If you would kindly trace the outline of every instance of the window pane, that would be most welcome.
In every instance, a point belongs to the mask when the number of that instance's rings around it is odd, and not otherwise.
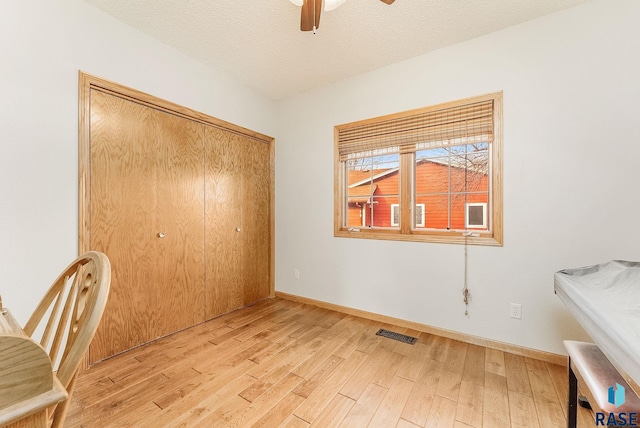
[[[467,203],[489,203],[489,148],[487,143],[470,144],[417,151],[415,167],[415,197],[416,203],[425,203],[425,211],[426,215],[425,228],[461,230],[465,229],[466,214],[465,207]],[[416,228],[420,228],[418,220],[416,218]],[[489,228],[485,222],[485,229]]]
[[[447,229],[448,225],[448,195],[431,195],[418,197],[416,204],[416,223],[415,228],[418,229],[428,228],[433,229]],[[423,225],[419,222],[418,215],[420,211],[424,212],[424,223]]]
[[[416,165],[415,170],[416,194],[445,193],[449,192],[449,172],[448,157],[437,157],[432,154],[437,150],[429,150],[427,151],[421,151],[416,153]],[[425,154],[424,152],[430,152]]]
[[[392,227],[392,204],[398,204],[399,198],[399,154],[365,157],[346,161],[347,171],[347,212],[346,219],[348,227]],[[399,218],[399,208],[396,208],[396,214]]]
[[[425,220],[426,216],[425,211],[425,205],[423,204],[416,204],[415,207],[415,221],[414,226],[417,227],[424,227],[425,225]]]
[[[391,226],[399,226],[400,220],[399,204],[392,204],[391,207]]]
[[[348,198],[347,219],[347,227],[360,227],[364,226],[364,216],[366,204],[362,202],[360,198]]]
[[[483,226],[485,222],[484,215],[484,206],[480,205],[468,205],[468,226]]]
[[[451,156],[451,170],[452,192],[467,192],[488,191],[489,157],[489,153],[484,144],[460,146],[453,150]]]
[[[457,230],[461,230],[465,229],[465,209],[466,203],[465,199],[464,194],[454,194],[451,198],[451,229]]]
[[[387,228],[392,227],[397,228],[398,224],[392,226],[392,206],[395,206],[399,204],[399,196],[385,197],[381,197],[375,196],[371,205],[370,203],[367,210],[367,227],[376,227]],[[399,214],[399,208],[396,208],[395,211]]]
[[[469,228],[476,230],[489,230],[488,217],[488,193],[468,194],[466,201],[463,194],[453,195],[451,207],[452,213],[452,229],[461,230]]]

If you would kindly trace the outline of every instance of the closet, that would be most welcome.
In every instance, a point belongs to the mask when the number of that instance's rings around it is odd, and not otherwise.
[[[110,258],[112,266],[112,286],[104,317],[89,351],[88,364],[95,362],[273,295],[272,275],[273,139],[130,89],[81,73],[80,122],[80,249],[102,251]]]

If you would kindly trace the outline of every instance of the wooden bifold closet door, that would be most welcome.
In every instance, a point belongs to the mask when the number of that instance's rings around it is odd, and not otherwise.
[[[91,91],[91,247],[108,255],[112,265],[112,286],[107,308],[90,352],[92,361],[100,360],[122,351],[203,321],[204,283],[204,198],[203,125],[193,122],[99,91]]]
[[[267,297],[271,294],[271,146],[250,137],[181,116],[101,89],[90,88],[88,210],[88,239],[90,249],[102,251],[110,258],[112,266],[112,287],[105,313],[89,353],[90,364]]]
[[[206,177],[206,285],[206,318],[209,319],[256,301],[269,295],[269,193],[264,189],[269,189],[269,145],[257,143],[249,138],[211,127],[205,129]]]

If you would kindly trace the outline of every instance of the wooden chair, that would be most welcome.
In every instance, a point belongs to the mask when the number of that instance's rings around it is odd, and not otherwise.
[[[74,387],[78,369],[87,351],[96,331],[105,308],[110,287],[111,271],[109,259],[103,253],[90,251],[79,257],[66,268],[55,281],[37,307],[25,326],[24,331],[41,345],[48,353],[59,380],[66,390],[69,396],[66,400],[49,409],[49,425],[53,427],[62,427]]]

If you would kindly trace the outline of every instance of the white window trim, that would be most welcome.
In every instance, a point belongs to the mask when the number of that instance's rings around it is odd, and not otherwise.
[[[487,203],[466,203],[465,214],[465,227],[468,228],[487,229]],[[476,207],[480,206],[483,208],[482,221],[482,225],[473,225],[469,224],[469,207]]]
[[[398,222],[394,222],[394,211],[397,210],[398,210],[398,219],[399,217],[399,204],[391,204],[391,217],[390,222],[391,226],[399,226],[399,220]]]
[[[419,223],[415,224],[415,227],[425,227],[426,214],[425,209],[425,204],[415,204],[415,206],[418,206],[422,208],[422,213],[421,218]]]
[[[425,225],[425,220],[426,216],[425,209],[425,204],[416,204],[416,206],[420,206],[422,208],[422,212],[421,219],[420,223],[416,224],[415,227],[424,227]],[[399,204],[391,204],[391,226],[399,226],[399,222],[394,222],[394,210],[397,209],[399,210]],[[399,214],[398,217],[399,219]]]

